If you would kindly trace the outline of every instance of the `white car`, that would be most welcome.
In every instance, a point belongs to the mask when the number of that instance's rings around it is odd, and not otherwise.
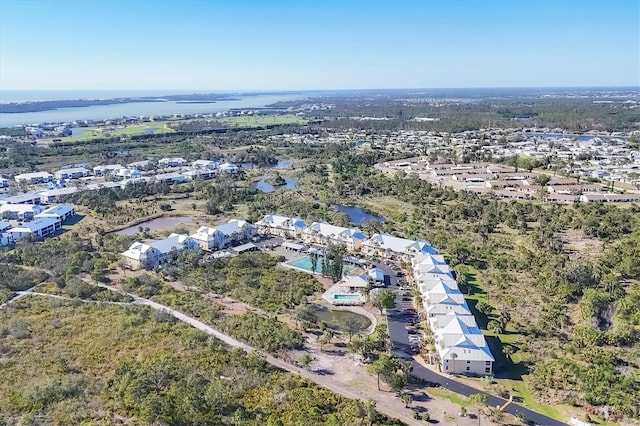
[[[420,340],[421,339],[417,336],[413,335],[409,335],[408,339],[410,343],[418,343]]]

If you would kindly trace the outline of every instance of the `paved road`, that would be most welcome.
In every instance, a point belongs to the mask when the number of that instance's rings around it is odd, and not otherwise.
[[[410,355],[408,335],[405,324],[406,315],[396,309],[388,313],[388,330],[394,348],[392,353],[402,359],[410,360],[413,366],[412,374],[418,378],[426,381],[439,384],[442,387],[459,394],[466,396],[476,393],[481,393],[479,390],[428,369],[413,359]],[[516,414],[521,413],[527,421],[533,424],[545,426],[558,426],[566,424],[513,403],[512,402],[504,411],[511,414]],[[488,405],[494,407],[503,405],[507,400],[488,394]]]

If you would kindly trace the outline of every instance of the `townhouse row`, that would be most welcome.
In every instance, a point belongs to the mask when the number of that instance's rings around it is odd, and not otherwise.
[[[288,239],[302,240],[305,244],[326,246],[331,244],[336,245],[344,245],[348,251],[361,253],[371,257],[387,258],[408,261],[415,255],[434,253],[438,253],[427,241],[423,240],[418,241],[395,237],[388,234],[375,234],[371,237],[363,233],[360,229],[355,227],[349,228],[332,225],[326,222],[315,222],[308,226],[300,217],[289,217],[277,215],[269,215],[254,224],[258,233],[272,235]]]
[[[44,209],[40,206],[32,206],[35,210],[27,209],[18,212],[6,210],[2,211],[2,221],[0,221],[0,245],[9,245],[23,238],[41,239],[51,236],[62,228],[63,223],[75,216],[75,210],[72,206],[61,204]],[[4,219],[21,220],[16,224]],[[12,205],[3,205],[1,208]],[[31,207],[22,205],[20,207]],[[18,217],[22,214],[22,218]],[[29,220],[25,222],[21,221]]]
[[[243,220],[237,220],[233,219],[226,223],[212,227],[202,226],[193,235],[181,234],[171,234],[168,238],[144,243],[138,242],[133,243],[121,256],[124,266],[132,270],[143,269],[151,269],[160,266],[177,257],[183,249],[193,250],[216,251],[235,246],[250,241],[256,234],[256,227]]]
[[[452,273],[443,256],[438,254],[417,255],[411,260],[413,277],[422,299],[423,313],[426,318],[433,333],[435,349],[438,355],[437,360],[444,373],[483,376],[493,375],[493,364],[495,360],[484,336],[481,332]]]
[[[347,228],[316,222],[308,226],[298,217],[288,217],[276,215],[269,215],[256,223],[258,233],[275,235],[283,238],[298,239],[308,244],[344,244],[349,251],[357,251],[370,257],[401,260],[411,264],[413,277],[422,297],[424,313],[433,332],[437,357],[441,370],[446,373],[485,376],[493,374],[494,358],[458,286],[453,274],[442,255],[425,240],[414,241],[385,234],[375,234],[370,238],[357,228]]]
[[[142,177],[142,172],[152,164],[150,160],[145,160],[137,162],[131,163],[126,166],[119,164],[102,165],[94,167],[91,171],[88,164],[80,165],[59,169],[52,174],[44,171],[19,174],[15,175],[14,179],[17,183],[38,184],[47,183],[56,180],[68,180],[79,179],[94,176],[98,177],[111,175],[123,178],[138,178]],[[234,174],[239,173],[239,166],[228,162],[220,163],[210,160],[196,160],[190,163],[182,158],[163,158],[157,161],[158,169],[174,168],[178,167],[183,168],[189,168],[188,172],[192,174],[205,175],[214,174],[218,171]],[[8,186],[8,181],[4,179],[6,186]]]

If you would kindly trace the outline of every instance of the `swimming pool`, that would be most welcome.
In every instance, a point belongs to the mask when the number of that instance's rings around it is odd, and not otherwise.
[[[319,257],[316,266],[315,271],[312,268],[312,264],[310,256],[304,256],[284,263],[288,265],[309,271],[314,272],[322,273],[322,259]],[[343,265],[343,274],[349,274],[353,269],[353,267],[347,265]]]
[[[352,294],[335,294],[334,297],[334,299],[339,300],[357,300],[361,297],[360,295]]]

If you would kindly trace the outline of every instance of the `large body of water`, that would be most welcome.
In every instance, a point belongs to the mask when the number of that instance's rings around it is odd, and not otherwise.
[[[263,107],[279,101],[287,101],[304,98],[313,95],[309,92],[286,94],[268,94],[247,95],[241,94],[233,95],[235,100],[219,101],[212,103],[179,103],[174,101],[160,102],[133,102],[133,103],[64,108],[47,111],[23,113],[0,113],[0,127],[11,127],[24,124],[71,122],[77,120],[99,120],[129,116],[163,116],[177,114],[201,114],[222,112],[232,109],[257,108]],[[190,94],[194,91],[181,92],[109,91],[86,92],[82,91],[1,91],[0,96],[0,102],[9,102],[33,100],[104,99],[123,97],[156,96],[179,94]],[[211,93],[211,91],[201,91],[198,93]]]

